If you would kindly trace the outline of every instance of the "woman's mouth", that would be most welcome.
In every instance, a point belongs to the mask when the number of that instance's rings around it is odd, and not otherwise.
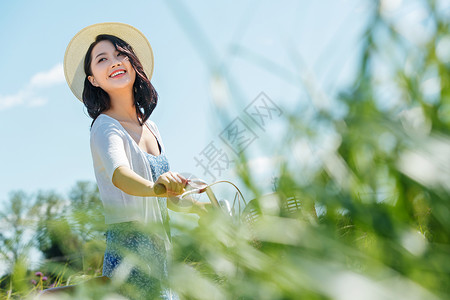
[[[112,78],[116,78],[124,76],[124,75],[126,72],[125,70],[121,69],[122,70],[117,70],[110,74],[111,79]]]

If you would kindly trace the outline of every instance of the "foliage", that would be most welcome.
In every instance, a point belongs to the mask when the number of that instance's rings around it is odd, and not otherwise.
[[[52,191],[40,191],[34,196],[30,196],[20,191],[12,193],[9,201],[10,207],[5,207],[1,215],[5,233],[0,236],[0,248],[4,258],[9,262],[8,266],[10,271],[3,275],[0,285],[2,290],[0,295],[9,293],[16,296],[25,295],[51,287],[56,287],[76,282],[78,278],[97,276],[100,272],[105,245],[103,237],[104,229],[104,221],[100,211],[101,205],[96,184],[89,182],[77,182],[69,193],[68,199]],[[33,249],[40,251],[44,259],[39,265],[39,270],[48,275],[37,278],[29,267],[31,262],[37,258],[30,258]]]
[[[0,253],[4,261],[11,267],[18,261],[25,258],[33,244],[33,240],[27,236],[27,230],[35,215],[35,207],[30,203],[31,201],[29,196],[20,191],[10,193],[10,200],[7,207],[3,207],[3,212],[0,212],[0,217],[2,221],[2,231],[5,233],[0,233]]]

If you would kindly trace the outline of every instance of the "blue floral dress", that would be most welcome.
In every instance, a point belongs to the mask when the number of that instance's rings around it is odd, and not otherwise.
[[[165,289],[161,287],[161,282],[167,281],[169,255],[165,247],[164,240],[159,236],[146,233],[142,231],[142,225],[137,222],[125,222],[108,225],[106,236],[106,248],[103,266],[103,275],[112,278],[112,277],[122,279],[124,283],[119,291],[132,299],[179,299],[177,295],[169,289]],[[164,151],[161,152],[161,147],[158,140],[158,144],[160,151],[160,155],[156,156],[146,153],[152,172],[153,181],[156,181],[159,176],[169,170],[169,163]],[[159,204],[163,221],[163,227],[170,239],[169,217],[166,198],[158,197]]]

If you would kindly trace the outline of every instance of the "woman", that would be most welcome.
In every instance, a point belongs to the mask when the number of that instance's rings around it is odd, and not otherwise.
[[[150,81],[153,70],[153,55],[151,47],[144,35],[132,26],[119,23],[101,23],[84,28],[72,39],[67,48],[64,60],[64,69],[67,82],[75,96],[83,102],[92,120],[90,142],[95,174],[104,208],[105,221],[108,225],[103,270],[103,275],[110,278],[125,279],[127,287],[123,289],[129,297],[141,299],[148,299],[158,296],[168,299],[175,297],[169,290],[161,289],[160,283],[167,279],[167,265],[170,242],[167,207],[177,211],[178,195],[183,194],[187,182],[186,178],[175,172],[169,171],[169,165],[158,127],[149,118],[157,103],[158,96]],[[200,214],[206,210],[204,204],[193,201],[191,212]],[[164,186],[166,191],[158,196],[153,188],[159,184]]]

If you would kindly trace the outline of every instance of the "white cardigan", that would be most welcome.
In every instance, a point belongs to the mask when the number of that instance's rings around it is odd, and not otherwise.
[[[159,205],[156,197],[143,197],[130,195],[117,188],[112,182],[112,176],[116,168],[120,166],[126,166],[144,178],[152,182],[151,169],[146,155],[117,120],[104,114],[100,114],[95,121],[91,129],[90,138],[90,143],[94,169],[101,200],[104,207],[105,223],[109,224],[132,221],[138,221],[144,223],[156,222],[162,224],[162,218]],[[148,119],[146,123],[158,140],[161,146],[161,151],[164,151],[164,146],[156,124]]]

